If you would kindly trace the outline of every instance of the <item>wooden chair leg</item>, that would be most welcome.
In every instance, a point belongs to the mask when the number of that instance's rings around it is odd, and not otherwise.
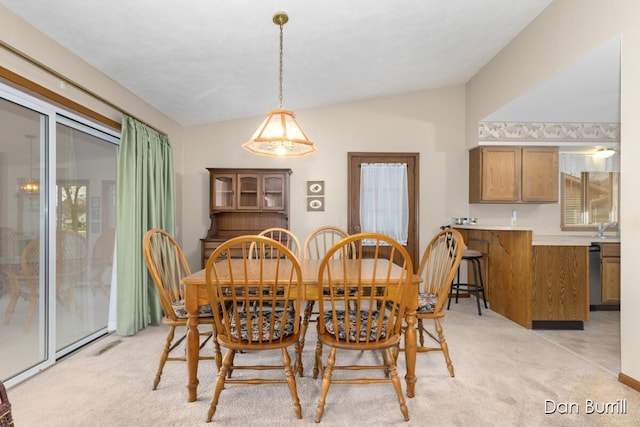
[[[301,325],[299,345],[299,357],[297,357],[294,367],[298,373],[301,378],[303,376],[304,370],[302,360],[302,353],[304,348],[306,331],[307,331],[315,301],[308,301],[305,308],[302,325]]]
[[[214,348],[214,353],[216,366],[218,370],[220,370],[222,363],[222,358],[221,349],[219,344],[217,340],[217,332],[215,324],[212,324],[212,336],[211,338],[213,342]]]
[[[206,421],[210,422],[212,418],[215,413],[219,399],[221,391],[223,390],[228,369],[231,367],[235,352],[233,349],[227,349],[222,365],[218,373],[216,384],[213,396],[211,402]]]
[[[32,295],[29,299],[29,304],[26,321],[24,327],[23,331],[28,332],[38,303],[38,298]]]
[[[285,373],[287,381],[291,395],[294,408],[296,415],[298,419],[302,419],[302,410],[300,402],[298,396],[297,392],[297,388],[295,378],[295,373],[291,367],[291,360],[287,349],[283,347],[282,350],[283,361],[285,369]]]
[[[384,353],[385,363],[390,374],[392,383],[396,392],[398,398],[398,402],[405,421],[409,421],[409,417],[408,408],[406,402],[404,398],[401,383],[397,371],[395,360],[392,355],[391,349],[387,348]]]
[[[12,316],[15,310],[15,306],[16,306],[19,295],[19,289],[16,289],[16,285],[12,282],[9,304],[6,311],[5,315],[5,319],[4,323],[9,324]]]
[[[322,352],[323,348],[322,343],[318,340],[317,345],[316,343],[315,360],[313,372],[313,379],[317,379],[319,371],[321,374],[323,371],[322,356]]]
[[[448,346],[443,331],[443,329],[439,320],[440,319],[434,319],[435,323],[436,331],[437,331],[441,348],[451,377],[455,377],[453,365],[449,355]]]
[[[417,321],[417,327],[419,334],[419,339],[420,347],[424,347],[424,331],[423,320],[422,318],[418,318]]]
[[[322,383],[321,395],[318,403],[316,415],[315,422],[320,422],[321,418],[323,414],[327,395],[331,382],[332,371],[336,361],[336,352],[337,348],[332,347],[330,351],[328,359],[327,364],[324,368],[323,378]]]
[[[163,373],[163,368],[168,358],[172,341],[173,341],[175,332],[175,326],[171,326],[168,334],[165,341],[165,345],[163,351],[161,355],[159,364],[154,381],[153,385],[152,390],[156,390],[159,383],[161,379],[162,371]]]

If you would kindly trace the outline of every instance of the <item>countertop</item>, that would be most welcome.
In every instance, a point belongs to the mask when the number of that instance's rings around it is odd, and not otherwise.
[[[619,243],[620,239],[616,237],[599,238],[592,235],[574,235],[570,234],[550,235],[538,235],[534,233],[532,240],[532,246],[590,246],[593,242],[602,243]]]
[[[619,237],[608,235],[604,239],[596,237],[592,234],[586,234],[582,235],[569,233],[552,235],[546,235],[536,234],[532,227],[522,226],[509,226],[489,225],[476,224],[472,225],[454,225],[453,228],[477,230],[500,231],[532,231],[532,246],[590,246],[592,242],[609,243],[620,243]]]
[[[509,226],[489,225],[475,224],[473,225],[453,225],[452,228],[468,229],[485,230],[506,231],[533,231],[532,227],[518,226]]]

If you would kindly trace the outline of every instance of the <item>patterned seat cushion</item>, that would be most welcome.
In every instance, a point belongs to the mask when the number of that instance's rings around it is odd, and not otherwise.
[[[346,335],[345,310],[335,310],[338,321],[338,329],[337,337],[341,340],[346,340]],[[349,310],[349,322],[350,320],[349,337],[349,341],[356,341],[356,321],[358,314],[356,310]],[[367,341],[366,329],[366,325],[370,312],[366,310],[361,310],[359,314],[362,325],[358,341]],[[329,310],[324,313],[324,321],[326,332],[335,336],[336,334],[333,321],[333,311]],[[378,332],[377,327],[378,321],[380,317],[380,313],[377,309],[371,312],[373,323],[368,340],[376,340]],[[384,339],[386,335],[388,317],[385,313],[382,328],[379,338]]]
[[[419,293],[418,300],[418,304],[417,313],[433,313],[436,304],[438,299],[436,295],[428,293]]]
[[[251,331],[252,341],[259,341],[261,336],[263,341],[267,341],[270,339],[271,331],[270,329],[272,316],[275,314],[273,340],[278,340],[282,337],[284,338],[293,334],[296,320],[295,311],[290,309],[287,313],[286,323],[283,328],[282,321],[285,311],[283,310],[277,310],[274,312],[269,312],[263,313],[263,324],[258,326],[257,321],[259,317],[259,313],[255,310],[250,312],[252,326]],[[236,314],[231,314],[229,319],[231,328],[230,332],[232,337],[244,341],[248,341],[249,339],[247,324],[247,313],[243,311],[239,313],[240,317],[240,337],[238,337],[238,332],[236,326]]]
[[[188,317],[187,313],[185,309],[185,304],[183,299],[176,301],[171,303],[175,314],[177,318],[183,319]],[[199,313],[198,317],[210,317],[213,315],[211,307],[208,303],[207,305],[199,306]]]

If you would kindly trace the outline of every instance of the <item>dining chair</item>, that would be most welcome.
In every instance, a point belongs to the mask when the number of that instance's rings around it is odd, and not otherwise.
[[[395,389],[401,412],[405,420],[409,420],[409,415],[396,365],[396,358],[393,349],[399,344],[402,333],[402,324],[413,279],[413,266],[410,256],[400,243],[385,235],[374,233],[360,233],[345,238],[331,248],[321,262],[318,274],[318,293],[319,301],[318,340],[314,368],[314,378],[322,373],[322,385],[315,421],[320,422],[325,406],[326,398],[331,384],[362,384],[391,383]],[[358,354],[353,364],[336,365],[337,349],[345,350],[382,352],[382,363],[370,361]],[[348,375],[336,377],[334,371],[362,371],[364,370],[379,370],[381,375],[364,378]],[[336,252],[349,253],[352,243],[356,248],[353,260],[345,256],[335,260]],[[330,348],[326,367],[322,361],[323,345]],[[385,259],[383,253],[388,254],[389,258]],[[343,396],[342,403],[348,396]]]
[[[301,253],[301,246],[298,238],[290,230],[282,228],[275,227],[266,229],[259,233],[258,236],[263,236],[274,240],[282,244],[290,250],[298,260],[300,259]],[[263,246],[263,250],[262,254],[256,253],[256,247],[255,245],[250,249],[250,254],[252,257],[265,256],[272,258],[279,252],[277,251],[271,251],[268,245]]]
[[[303,259],[316,259],[321,260],[329,249],[335,245],[340,240],[349,236],[349,233],[345,230],[336,226],[322,226],[313,230],[306,238],[303,245]]]
[[[9,291],[10,287],[9,282],[9,273],[16,268],[19,263],[19,259],[21,254],[19,249],[20,233],[13,228],[0,226],[0,297],[2,297],[4,293]]]
[[[450,288],[464,254],[464,243],[462,235],[456,230],[451,228],[445,228],[434,236],[423,253],[417,273],[422,279],[418,296],[418,307],[416,311],[416,326],[419,338],[418,353],[442,351],[450,374],[454,378],[454,368],[449,355],[448,347],[440,320],[446,316],[445,304],[449,297]],[[433,340],[438,346],[425,346],[425,334]],[[434,329],[429,331],[424,322],[432,318],[434,322]],[[396,358],[398,353],[399,347],[396,351]]]
[[[72,307],[81,319],[83,315],[77,297],[79,283],[88,266],[88,251],[87,240],[85,236],[76,231],[65,229],[59,229],[56,233],[56,298],[63,306]]]
[[[303,245],[303,259],[309,259],[322,260],[328,250],[332,247],[339,241],[349,236],[348,231],[336,226],[321,226],[312,231],[307,237]],[[318,315],[318,312],[313,312],[315,300],[307,301],[304,313],[300,340],[301,352],[304,348],[305,338],[309,322],[316,321],[311,319],[313,315]],[[301,377],[304,373],[303,365],[301,361],[297,367],[297,371]],[[334,258],[338,258],[343,255],[341,251],[337,251],[334,255]],[[355,251],[355,244],[352,249],[348,254],[350,258]]]
[[[26,318],[23,330],[25,333],[30,329],[30,325],[38,303],[39,294],[40,264],[39,237],[30,241],[25,247],[20,257],[20,266],[8,272],[10,288],[9,304],[5,313],[5,324],[9,324],[14,313],[19,298],[25,299],[28,303]]]
[[[77,298],[78,285],[86,268],[87,254],[86,238],[76,231],[68,230],[57,230],[56,235],[56,264],[55,268],[56,276],[55,298],[62,307],[73,308],[80,319],[82,320],[83,314]],[[14,312],[19,298],[23,298],[29,303],[24,328],[24,333],[29,330],[39,300],[40,286],[40,238],[38,237],[29,242],[24,248],[20,257],[20,266],[9,273],[10,293],[9,302],[5,316],[5,324],[9,324]]]
[[[302,411],[297,392],[296,380],[287,348],[294,344],[296,348],[296,358],[300,357],[298,344],[303,287],[301,268],[297,258],[285,245],[263,236],[252,235],[232,238],[221,245],[210,256],[205,269],[206,286],[211,305],[221,308],[213,312],[218,333],[217,340],[226,350],[217,378],[213,395],[207,417],[209,423],[217,409],[220,395],[226,384],[256,384],[287,383],[297,418],[302,418]],[[269,366],[265,364],[238,366],[233,363],[236,352],[247,352],[245,361],[255,352],[281,349],[282,364]],[[238,370],[284,370],[284,378],[248,377],[235,374]],[[274,253],[272,258],[264,257],[252,258],[248,255],[251,247],[260,254],[268,250]],[[242,258],[231,258],[232,247],[234,252],[243,254]],[[227,375],[232,368],[234,377]],[[247,407],[256,402],[247,401]]]
[[[113,264],[113,260],[115,241],[115,228],[111,227],[103,230],[103,231],[94,242],[89,263],[91,286],[92,291],[98,290],[108,297],[110,296],[111,286],[111,279]]]
[[[186,361],[186,355],[171,355],[172,351],[183,342],[186,336],[186,332],[174,342],[176,328],[187,326],[187,313],[184,307],[184,287],[181,282],[182,278],[191,274],[189,266],[179,245],[169,233],[159,228],[150,229],[145,235],[143,242],[143,249],[146,266],[155,285],[163,312],[163,323],[170,327],[160,359],[152,389],[156,390],[161,378],[164,366],[167,361]],[[215,338],[216,330],[211,308],[209,304],[199,307],[199,323],[211,325],[212,331],[206,334],[199,348],[202,349],[208,340],[213,336],[214,356],[199,356],[199,360],[215,360],[219,369],[221,362],[221,350]]]

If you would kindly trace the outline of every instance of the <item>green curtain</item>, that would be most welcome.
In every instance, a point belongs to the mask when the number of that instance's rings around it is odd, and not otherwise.
[[[158,324],[162,318],[160,303],[153,283],[147,271],[143,254],[143,237],[149,229],[159,227],[174,235],[175,194],[172,149],[167,136],[124,114],[123,118],[117,182],[117,333],[124,336],[133,335],[150,324]]]

